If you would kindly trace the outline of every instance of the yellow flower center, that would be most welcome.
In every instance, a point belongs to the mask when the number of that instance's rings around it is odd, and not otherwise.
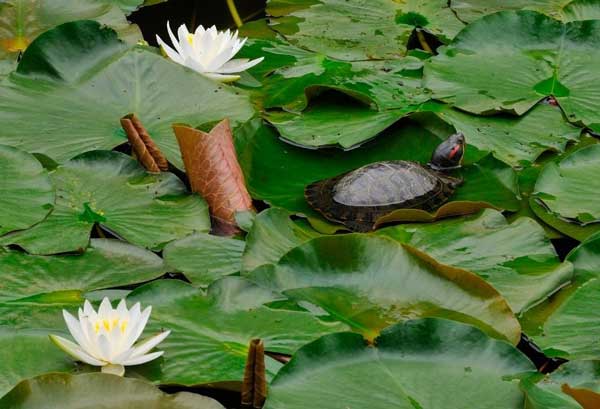
[[[116,318],[111,320],[107,319],[104,319],[96,321],[93,326],[96,333],[99,333],[102,328],[107,332],[111,332],[115,327],[119,328],[122,333],[126,331],[128,324],[128,320],[123,320]]]
[[[190,33],[188,33],[187,38],[188,41],[190,45],[193,45],[194,37],[194,35]]]

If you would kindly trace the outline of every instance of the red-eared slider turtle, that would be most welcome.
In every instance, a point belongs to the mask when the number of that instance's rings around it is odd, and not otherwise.
[[[465,148],[465,139],[463,133],[456,133],[440,144],[433,153],[430,163],[424,166],[417,162],[405,161],[385,161],[373,163],[335,177],[318,181],[306,187],[304,195],[311,206],[329,220],[342,224],[355,231],[371,231],[378,218],[396,209],[416,208],[430,211],[435,209],[447,201],[462,180],[448,175],[446,171],[460,167]]]

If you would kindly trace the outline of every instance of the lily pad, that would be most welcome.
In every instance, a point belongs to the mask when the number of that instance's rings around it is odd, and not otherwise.
[[[507,115],[498,115],[490,117],[486,117],[471,115],[446,106],[429,104],[437,117],[453,126],[456,130],[462,132],[465,136],[468,144],[474,146],[481,152],[490,152],[498,159],[514,167],[531,165],[540,155],[546,151],[564,152],[568,143],[579,139],[581,129],[570,124],[564,119],[560,109],[547,104],[538,104],[532,110],[522,117],[515,117]],[[427,129],[430,125],[431,116],[426,116],[422,123]]]
[[[544,13],[552,17],[563,21],[586,20],[597,19],[600,15],[600,6],[596,0],[453,0],[450,5],[452,10],[460,20],[466,23],[471,23],[485,15],[494,13],[499,11],[516,10],[533,10]]]
[[[303,345],[325,334],[343,330],[347,327],[338,323],[323,323],[309,313],[293,311],[275,310],[260,305],[273,299],[272,293],[249,284],[239,277],[228,277],[211,284],[207,294],[183,282],[174,280],[160,280],[136,289],[127,298],[129,302],[138,302],[153,306],[152,320],[146,329],[151,332],[166,328],[174,332],[160,345],[165,352],[165,360],[159,364],[149,364],[135,368],[138,373],[155,382],[166,384],[192,385],[211,384],[227,382],[241,383],[250,339],[261,338],[267,351],[291,354]],[[271,358],[266,358],[267,374],[270,379],[277,371],[281,365]]]
[[[596,108],[600,103],[599,76],[592,68],[600,62],[596,39],[600,36],[600,21],[590,20],[564,24],[545,15],[531,11],[508,11],[485,16],[467,27],[438,55],[425,63],[424,77],[426,86],[433,91],[433,96],[472,113],[489,113],[501,110],[508,111],[521,115],[530,109],[545,96],[555,96],[570,122],[580,122],[593,128],[600,125],[600,117]]]
[[[573,398],[564,393],[559,385],[543,380],[537,384],[536,382],[537,378],[541,378],[541,375],[529,377],[521,381],[522,390],[526,393],[526,408],[531,409],[584,409]]]
[[[118,409],[225,409],[216,401],[207,397],[187,392],[182,392],[171,395],[165,393],[154,386],[141,380],[125,378],[107,374],[94,373],[78,375],[62,374],[48,374],[24,381],[18,385],[0,401],[3,408],[10,409],[36,409],[42,407],[46,409],[78,409],[107,407]]]
[[[48,337],[48,330],[17,330],[0,325],[0,369],[2,373],[0,380],[0,396],[3,396],[22,380],[48,372],[58,371],[67,372],[74,371],[76,368],[71,359],[62,351],[52,344]]]
[[[296,247],[308,241],[321,235],[310,227],[302,224],[291,219],[292,214],[284,209],[278,208],[269,208],[257,215],[254,223],[246,238],[246,247],[243,254],[242,263],[244,271],[250,271],[262,265],[275,263],[286,253]]]
[[[410,321],[387,328],[377,339],[374,346],[367,345],[359,335],[342,333],[326,336],[302,348],[278,374],[272,384],[265,409],[297,409],[311,407],[330,409],[345,407],[367,407],[373,409],[387,409],[391,407],[402,409],[429,408],[464,409],[476,402],[478,409],[514,409],[523,407],[524,398],[517,381],[509,379],[516,374],[533,371],[534,367],[524,355],[507,343],[489,338],[477,328],[450,321],[430,318]]]
[[[266,266],[247,274],[248,278],[262,286],[281,292],[292,300],[309,302],[321,308],[336,319],[346,323],[369,339],[375,339],[381,330],[392,323],[412,318],[433,316],[460,320],[478,325],[491,333],[504,337],[516,344],[520,335],[520,328],[505,300],[491,286],[471,272],[440,264],[412,248],[401,245],[387,238],[351,234],[347,235],[316,238],[295,248],[282,257],[274,266]]]
[[[600,235],[598,234],[593,235],[583,242],[569,253],[566,258],[573,264],[577,280],[582,283],[592,278],[600,278]]]
[[[141,4],[143,0],[127,0],[123,1],[107,0],[56,0],[48,1],[26,0],[3,0],[0,4],[0,63],[4,61],[16,63],[19,55],[37,37],[42,33],[61,24],[71,21],[85,19],[94,20],[115,30],[121,38],[132,44],[142,39],[141,32],[137,26],[129,23],[121,7],[131,11]],[[0,70],[0,79],[3,74]]]
[[[262,87],[255,91],[263,95],[263,103],[264,108],[284,107],[287,111],[301,112],[308,104],[308,99],[325,89],[333,89],[347,94],[367,104],[371,104],[381,110],[388,109],[407,109],[428,100],[429,96],[424,91],[421,84],[422,61],[414,57],[406,57],[400,60],[387,60],[349,62],[329,58],[325,55],[308,51],[294,46],[280,40],[254,40],[242,54],[248,58],[264,57],[265,61],[253,71],[263,83]]]
[[[12,250],[0,251],[0,280],[3,284],[0,288],[0,302],[12,301],[55,291],[63,291],[78,290],[84,292],[108,288],[128,286],[157,278],[164,274],[165,270],[162,259],[151,252],[116,240],[92,239],[89,247],[84,254],[51,256],[32,256],[22,252]]]
[[[304,188],[312,182],[337,175],[370,163],[383,160],[411,160],[427,164],[434,149],[442,141],[437,136],[409,121],[404,121],[402,125],[385,132],[373,141],[355,150],[348,152],[323,150],[311,151],[294,147],[277,140],[276,132],[257,121],[252,121],[236,130],[236,146],[249,190],[253,198],[264,200],[273,206],[277,206],[315,218],[321,217],[308,206],[304,197]],[[511,168],[492,158],[488,157],[478,163],[468,166],[458,172],[466,181],[456,192],[451,200],[464,201],[484,201],[499,209],[517,210],[520,204],[516,197],[517,187],[515,173]]]
[[[561,263],[550,241],[546,238],[543,230],[534,220],[527,218],[520,218],[509,225],[501,213],[494,210],[484,210],[482,214],[461,218],[457,218],[432,224],[414,224],[400,225],[382,229],[378,233],[414,247],[426,253],[439,262],[474,272],[496,288],[505,298],[516,313],[521,312],[540,302],[569,282],[573,274],[573,266],[569,263]]]
[[[577,151],[558,162],[549,162],[542,171],[536,183],[533,195],[549,211],[567,221],[584,225],[600,221],[600,205],[597,199],[597,192],[600,187],[600,182],[596,176],[600,170],[600,145],[592,145]]]
[[[206,286],[221,277],[241,271],[242,255],[246,243],[242,240],[225,237],[220,237],[203,233],[198,233],[170,243],[164,248],[163,256],[167,265],[172,268],[183,273],[196,286]]]
[[[600,359],[600,343],[598,343],[598,328],[600,324],[600,313],[597,307],[597,301],[600,296],[600,279],[591,279],[573,291],[568,292],[566,297],[563,297],[558,305],[551,309],[549,315],[543,324],[543,332],[533,337],[535,342],[542,347],[547,356],[560,357],[572,360],[579,359]]]
[[[291,41],[304,48],[320,52],[341,60],[355,60],[397,58],[406,52],[406,47],[410,36],[415,28],[422,29],[438,37],[443,41],[449,41],[464,27],[464,23],[456,17],[447,0],[405,0],[401,1],[385,0],[368,1],[364,0],[268,0],[267,13],[272,16],[271,21],[272,27]]]
[[[87,248],[91,229],[97,224],[134,244],[153,249],[160,249],[168,242],[196,232],[207,232],[210,228],[210,221],[206,204],[199,195],[188,195],[184,184],[172,173],[151,174],[145,171],[135,160],[121,153],[106,151],[92,151],[74,158],[51,173],[51,178],[57,190],[57,201],[53,212],[43,221],[30,229],[7,235],[0,239],[0,244],[17,244],[33,254],[53,254]]]
[[[47,173],[34,156],[20,150],[7,146],[0,145],[0,173],[3,177],[0,181],[0,229],[0,235],[15,230],[25,229],[44,219],[52,209],[55,198],[54,190]]]
[[[43,34],[29,46],[20,63],[16,75],[10,76],[0,87],[0,121],[2,125],[0,132],[0,143],[21,148],[32,153],[42,153],[61,163],[79,154],[96,149],[110,149],[127,141],[118,119],[132,112],[139,117],[161,150],[176,167],[183,168],[178,146],[171,127],[176,122],[197,125],[222,119],[226,114],[232,122],[245,121],[253,115],[253,109],[245,92],[212,81],[197,73],[164,58],[150,48],[141,46],[129,47],[119,41],[115,32],[92,21],[79,21],[62,25]]]

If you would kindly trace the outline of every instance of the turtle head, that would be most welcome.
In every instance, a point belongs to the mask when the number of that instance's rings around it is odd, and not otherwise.
[[[461,165],[465,149],[465,138],[463,133],[459,132],[449,137],[436,148],[432,156],[429,166],[433,169],[439,171],[444,171],[459,168]]]

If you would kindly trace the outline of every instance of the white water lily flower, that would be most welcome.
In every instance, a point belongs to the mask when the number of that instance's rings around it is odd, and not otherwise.
[[[139,365],[160,357],[165,351],[147,353],[151,350],[169,335],[171,331],[165,331],[134,346],[133,345],[143,332],[151,312],[151,306],[141,311],[140,303],[136,303],[129,311],[123,299],[115,310],[108,299],[104,298],[97,313],[86,299],[83,309],[79,308],[78,314],[79,320],[63,309],[63,315],[68,328],[76,343],[55,335],[50,335],[50,339],[61,349],[77,359],[90,365],[102,367],[102,371],[122,376],[125,371],[124,366]]]
[[[232,59],[239,51],[247,40],[246,38],[238,39],[238,31],[231,33],[229,29],[221,33],[213,26],[207,29],[200,25],[193,34],[189,33],[185,24],[181,25],[178,30],[178,39],[173,33],[168,22],[167,25],[168,33],[172,42],[174,49],[169,46],[157,35],[157,41],[169,58],[177,63],[188,67],[212,79],[223,82],[236,81],[240,76],[236,74],[246,70],[256,65],[262,61],[263,57],[254,60],[244,59]]]

